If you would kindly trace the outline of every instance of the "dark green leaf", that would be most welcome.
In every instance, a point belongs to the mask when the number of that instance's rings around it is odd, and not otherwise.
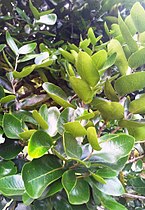
[[[0,178],[2,178],[2,177],[15,174],[17,171],[17,169],[12,161],[1,161],[0,164]]]
[[[136,192],[140,194],[145,195],[145,189],[144,184],[145,186],[145,180],[139,177],[137,177],[132,179],[131,178],[130,182]]]
[[[40,14],[36,7],[33,6],[35,5],[33,5],[31,0],[29,0],[29,6],[33,15],[37,21],[40,17]]]
[[[35,200],[33,199],[32,199],[25,191],[24,194],[22,196],[23,203],[27,206],[28,206]]]
[[[69,170],[65,172],[62,177],[62,184],[67,194],[67,195],[69,199],[69,194],[71,191],[75,186],[77,182],[77,179],[75,175],[75,172],[71,170]]]
[[[0,99],[4,97],[5,97],[5,93],[3,88],[0,84]]]

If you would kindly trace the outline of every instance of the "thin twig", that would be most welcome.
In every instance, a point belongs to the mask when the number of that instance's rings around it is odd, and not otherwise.
[[[102,126],[98,132],[98,139],[100,137],[105,127],[106,127],[107,121],[105,121]]]
[[[141,196],[128,193],[126,193],[121,196],[125,198],[137,199],[141,200],[145,200],[145,196]]]
[[[117,132],[117,131],[121,129],[121,127],[119,126],[115,128],[111,133],[113,134]]]
[[[11,199],[4,207],[2,210],[6,210],[9,206],[10,208],[11,203],[12,205],[13,199]]]
[[[136,161],[144,158],[144,155],[143,155],[136,157],[132,159],[128,160],[127,164],[130,163],[132,163]]]

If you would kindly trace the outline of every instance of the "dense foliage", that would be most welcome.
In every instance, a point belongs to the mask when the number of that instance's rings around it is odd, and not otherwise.
[[[143,1],[141,6],[140,1],[111,1],[107,0],[97,1],[32,1],[1,1],[0,31],[1,35],[0,52],[0,148],[0,209],[26,209],[35,210],[39,209],[60,210],[94,210],[98,209],[117,210],[135,209],[139,210],[144,209],[145,191],[144,157],[145,121],[144,117],[145,111],[145,73],[144,69],[145,61],[145,13]]]

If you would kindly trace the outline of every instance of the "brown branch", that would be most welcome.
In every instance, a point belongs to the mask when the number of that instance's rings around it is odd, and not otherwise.
[[[130,163],[132,163],[136,161],[144,158],[144,155],[143,155],[136,157],[132,159],[128,160],[127,164]]]
[[[126,193],[122,195],[122,197],[127,198],[134,199],[145,200],[145,196],[141,196],[128,193]]]

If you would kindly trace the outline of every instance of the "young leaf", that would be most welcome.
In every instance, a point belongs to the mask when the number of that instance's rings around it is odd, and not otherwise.
[[[129,58],[128,61],[129,66],[134,69],[136,69],[141,66],[145,64],[145,48],[143,48],[145,47],[141,48],[137,51],[132,54]]]
[[[33,65],[27,66],[24,67],[21,72],[15,71],[17,70],[13,71],[13,73],[14,78],[22,78],[27,76],[33,72],[36,67],[36,66],[34,63]]]
[[[34,118],[38,123],[41,127],[42,128],[45,130],[48,129],[48,124],[47,123],[43,118],[38,112],[37,110],[33,110],[32,114]]]
[[[38,158],[44,155],[49,149],[52,146],[53,140],[46,132],[42,131],[36,131],[31,137],[29,142],[28,145],[28,153],[30,157],[34,158]]]
[[[94,32],[92,28],[89,28],[88,33],[88,37],[90,38],[91,44],[95,45],[96,43],[96,38]]]
[[[14,95],[10,95],[6,96],[0,99],[0,103],[7,103],[15,99],[17,97]]]
[[[61,106],[65,108],[67,107],[71,107],[74,108],[74,106],[68,102],[67,101],[67,97],[64,91],[59,87],[51,83],[47,82],[43,83],[43,88],[50,96],[53,100]]]
[[[33,6],[35,5],[33,5],[31,0],[29,0],[29,6],[33,15],[37,21],[38,19],[39,21],[40,15],[40,14],[36,7]]]
[[[141,95],[139,99],[133,100],[129,105],[129,112],[133,113],[134,114],[144,114],[145,112],[145,105],[144,107],[145,101],[145,94]]]
[[[105,50],[101,50],[97,52],[91,56],[94,63],[97,69],[97,70],[101,69],[107,60],[107,52]]]
[[[27,44],[23,46],[20,48],[19,49],[19,54],[28,54],[32,52],[33,52],[37,45],[37,43],[29,43],[31,44]]]
[[[76,78],[75,76],[71,76],[73,77],[70,77],[70,83],[72,87],[75,92],[79,97],[80,98],[87,104],[91,102],[93,98],[93,92],[89,86],[88,83],[87,83],[83,80],[79,78]]]
[[[120,43],[120,42],[115,39],[113,39],[109,42],[108,46],[108,50],[110,54],[118,53],[117,54],[115,63],[117,67],[118,67],[120,72],[122,75],[126,75],[128,71],[128,63],[126,58],[122,47]]]
[[[75,137],[85,136],[87,132],[86,133],[86,129],[82,126],[80,122],[76,121],[74,122],[68,122],[64,124],[64,126],[65,130],[71,134]]]
[[[19,135],[21,139],[27,140],[31,137],[34,132],[36,132],[36,130],[34,129],[30,129],[32,130],[28,130],[21,133]]]
[[[39,198],[47,187],[49,185],[60,178],[62,176],[63,172],[63,170],[59,160],[54,156],[52,155],[46,155],[42,157],[24,165],[22,172],[22,176],[24,181],[25,188],[27,193],[30,197],[35,199]],[[32,170],[33,168],[33,172],[32,174]]]
[[[62,54],[64,58],[73,64],[74,64],[75,60],[74,56],[70,53],[65,50],[64,51],[61,47],[59,50],[61,54]]]
[[[106,167],[104,168],[98,169],[96,173],[102,177],[105,178],[109,178],[116,177],[117,176],[117,172],[116,171],[111,169],[112,168],[107,167],[109,168]]]
[[[19,51],[17,46],[13,39],[8,31],[6,31],[6,39],[7,43],[11,49],[15,54],[17,57],[19,53],[18,51]]]
[[[92,177],[98,182],[102,184],[106,184],[106,181],[99,175],[91,172]]]
[[[101,150],[101,148],[98,142],[98,139],[95,127],[89,127],[87,130],[87,136],[88,140],[92,147],[94,149],[98,151],[99,150]]]
[[[80,159],[81,155],[82,155],[82,151],[81,147],[77,142],[75,138],[70,134],[66,132],[64,132],[63,139],[63,144],[66,155],[70,157]]]
[[[128,28],[129,29],[132,36],[136,34],[137,31],[133,21],[131,15],[129,15],[125,18],[125,22]]]
[[[105,83],[104,90],[104,94],[105,92],[106,97],[112,101],[114,101],[118,102],[119,100],[119,98],[116,93],[111,84],[109,80],[107,79]]]
[[[89,85],[93,87],[96,86],[99,80],[100,79],[99,74],[96,68],[95,67],[94,63],[91,57],[85,52],[80,52],[79,51],[78,56],[76,63],[76,67],[78,72],[82,79],[86,81]]]
[[[144,84],[145,78],[145,72],[141,71],[143,72],[137,72],[130,75],[126,75],[125,77],[125,75],[116,80],[115,85],[116,86],[114,86],[119,95],[122,96],[126,94],[128,94],[134,92],[134,91],[143,89],[145,86],[145,82]]]

